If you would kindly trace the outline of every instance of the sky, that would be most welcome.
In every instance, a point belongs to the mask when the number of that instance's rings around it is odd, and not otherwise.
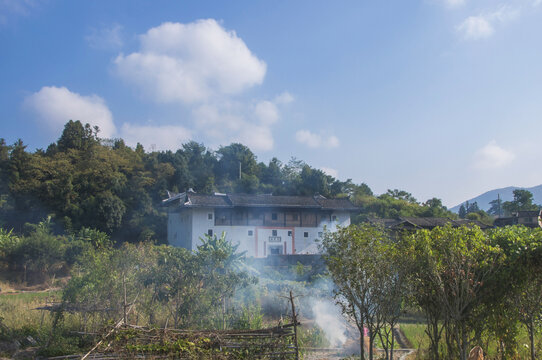
[[[337,178],[368,184],[376,195],[395,188],[411,192],[420,202],[436,196],[450,207],[491,189],[508,186],[532,187],[542,183],[539,148],[542,131],[542,0],[489,0],[331,1],[310,0],[288,1],[162,1],[120,0],[116,1],[0,0],[0,137],[12,144],[21,137],[30,150],[44,148],[58,139],[64,124],[71,119],[99,126],[101,138],[123,138],[130,147],[140,142],[148,150],[175,150],[192,139],[214,149],[237,141],[249,146],[261,162],[276,157],[286,163],[292,156]]]

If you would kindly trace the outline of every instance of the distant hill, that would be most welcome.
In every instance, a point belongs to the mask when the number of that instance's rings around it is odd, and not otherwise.
[[[451,208],[450,211],[457,213],[461,205],[467,201],[470,203],[477,202],[480,209],[487,211],[490,207],[489,202],[496,199],[499,194],[502,201],[513,201],[513,191],[517,189],[522,189],[527,190],[533,193],[534,203],[538,204],[542,204],[542,184],[540,185],[529,188],[516,187],[512,186],[493,190],[486,192],[474,198],[465,201]]]

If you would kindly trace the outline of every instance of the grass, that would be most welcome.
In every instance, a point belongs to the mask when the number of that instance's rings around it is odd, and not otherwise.
[[[3,293],[9,293],[17,291],[12,287],[12,284],[6,281],[4,281],[0,280],[0,291]]]
[[[35,308],[43,305],[49,301],[57,301],[60,297],[60,291],[52,291],[50,292],[32,292],[10,293],[0,295],[0,315],[3,319],[2,321],[5,326],[13,331],[19,331],[32,328],[36,329],[41,328],[50,322],[50,316],[42,311],[35,310]]]
[[[411,343],[414,349],[425,350],[429,348],[429,339],[425,331],[425,324],[417,323],[400,323],[399,325],[401,330]],[[518,346],[517,348],[518,352],[518,359],[524,359],[529,358],[530,354],[528,334],[524,327],[520,327],[517,338]],[[480,345],[488,355],[487,359],[496,359],[498,355],[498,343],[496,339],[490,338],[488,343],[486,338],[483,344],[472,344],[472,348],[476,345]],[[542,349],[542,340],[539,334],[535,339],[538,354]]]
[[[425,332],[425,328],[426,328],[425,324],[413,323],[400,323],[399,325],[400,329],[408,340],[409,340],[412,345],[413,349],[425,349],[429,347],[429,339]]]

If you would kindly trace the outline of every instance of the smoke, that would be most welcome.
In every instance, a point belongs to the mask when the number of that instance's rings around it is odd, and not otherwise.
[[[346,326],[345,321],[336,305],[329,301],[322,299],[317,299],[313,301],[312,308],[312,312],[314,316],[316,324],[323,330],[330,345],[330,347],[342,347],[347,340],[346,331]]]
[[[296,311],[302,324],[309,328],[313,325],[317,325],[322,331],[326,339],[329,343],[328,347],[339,348],[344,346],[348,339],[352,337],[351,328],[331,295],[335,286],[332,280],[325,275],[325,270],[318,256],[314,256],[310,262],[303,266],[292,261],[273,265],[271,259],[249,259],[244,270],[249,272],[253,276],[258,278],[258,283],[238,293],[238,300],[243,303],[258,303],[261,307],[263,314],[272,318],[287,317],[291,314],[291,305],[286,298],[291,290],[295,298]],[[304,256],[297,258],[288,256],[288,260],[294,259],[300,259]],[[333,222],[328,225],[333,226]]]

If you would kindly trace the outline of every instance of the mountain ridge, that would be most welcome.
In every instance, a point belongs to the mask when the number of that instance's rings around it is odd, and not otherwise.
[[[542,204],[542,184],[536,186],[530,187],[521,187],[511,186],[490,190],[479,195],[473,198],[467,200],[449,209],[451,211],[457,213],[461,205],[467,201],[470,203],[477,202],[480,209],[486,211],[490,208],[489,202],[496,199],[499,194],[502,201],[513,201],[513,191],[517,189],[527,190],[533,193],[533,202],[536,204]]]

